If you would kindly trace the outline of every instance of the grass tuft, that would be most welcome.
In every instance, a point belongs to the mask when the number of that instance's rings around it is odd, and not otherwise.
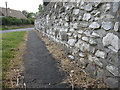
[[[8,30],[15,29],[28,28],[33,28],[35,26],[33,25],[13,25],[9,26],[3,25],[1,27],[0,25],[0,30]]]
[[[10,61],[13,59],[17,52],[17,48],[19,44],[23,39],[23,37],[26,32],[27,31],[21,31],[23,32],[18,32],[4,33],[2,35],[2,71],[5,72],[8,70]]]

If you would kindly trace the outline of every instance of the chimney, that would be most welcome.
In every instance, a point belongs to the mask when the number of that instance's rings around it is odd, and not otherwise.
[[[5,2],[6,6],[6,16],[8,16],[8,11],[7,6],[7,2]]]

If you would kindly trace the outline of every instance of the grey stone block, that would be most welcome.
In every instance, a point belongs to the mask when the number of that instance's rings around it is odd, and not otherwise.
[[[105,82],[110,88],[118,88],[118,83],[119,85],[118,79],[112,78],[110,77],[106,79]]]

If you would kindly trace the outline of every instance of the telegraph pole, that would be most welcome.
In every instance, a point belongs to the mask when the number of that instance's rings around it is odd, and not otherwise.
[[[7,2],[5,2],[6,6],[6,16],[8,16],[8,11],[7,6]]]

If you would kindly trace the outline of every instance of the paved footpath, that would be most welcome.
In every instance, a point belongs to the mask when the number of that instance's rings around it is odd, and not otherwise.
[[[60,81],[61,83],[64,78],[65,80],[66,75],[57,68],[57,64],[56,60],[52,57],[53,56],[49,54],[49,52],[45,46],[44,42],[42,41],[41,40],[34,31],[29,31],[27,46],[26,53],[24,56],[24,62],[25,72],[24,70],[25,81],[27,88],[57,88],[66,87],[66,85],[64,84],[60,84]]]

